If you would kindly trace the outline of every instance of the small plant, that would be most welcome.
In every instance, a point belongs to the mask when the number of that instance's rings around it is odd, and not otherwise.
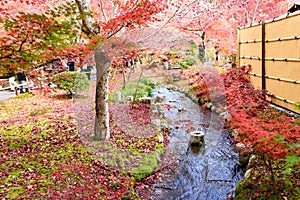
[[[141,79],[137,89],[137,82],[132,82],[132,83],[127,85],[124,89],[120,91],[121,93],[122,99],[124,99],[128,96],[134,96],[134,95],[136,91],[136,98],[145,97],[146,97],[150,96],[156,84],[152,82],[147,79]],[[113,101],[116,97],[116,93],[114,92],[109,95],[109,101]]]
[[[300,110],[300,102],[297,102],[295,105],[298,110]]]
[[[82,73],[76,72],[62,72],[57,74],[52,77],[52,82],[57,85],[57,87],[66,91],[69,96],[70,94],[71,96],[72,92],[76,92],[88,89],[89,87],[89,81],[86,75]]]
[[[178,61],[180,62],[178,63],[181,68],[184,69],[188,69],[189,67],[194,65],[195,63],[196,65],[196,61],[192,59],[183,59],[182,61]]]

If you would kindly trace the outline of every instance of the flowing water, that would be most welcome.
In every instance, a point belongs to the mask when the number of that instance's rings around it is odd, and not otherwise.
[[[234,195],[234,190],[238,182],[244,177],[238,161],[238,154],[234,152],[229,135],[223,128],[223,122],[214,114],[203,110],[199,106],[183,93],[163,87],[154,89],[153,94],[153,98],[158,96],[163,97],[165,108],[164,117],[172,131],[169,138],[170,142],[168,151],[171,151],[175,156],[169,157],[178,161],[175,170],[157,182],[151,195],[151,199],[162,199],[206,200],[222,200],[231,199]],[[198,149],[190,146],[190,131],[200,130],[205,134],[204,139],[204,144]]]

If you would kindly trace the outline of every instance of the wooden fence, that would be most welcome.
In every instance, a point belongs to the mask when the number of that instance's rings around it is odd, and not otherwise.
[[[271,94],[266,97],[268,101],[298,113],[300,113],[300,110],[296,110],[295,103],[300,102],[300,11],[292,14],[276,18],[266,21],[239,28],[238,31],[238,47],[239,66],[251,64],[252,70],[249,76],[251,83],[258,89],[265,89]]]

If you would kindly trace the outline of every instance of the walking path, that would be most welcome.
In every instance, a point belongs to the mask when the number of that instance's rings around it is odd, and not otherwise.
[[[13,97],[16,96],[14,91],[0,91],[0,101],[3,101]]]

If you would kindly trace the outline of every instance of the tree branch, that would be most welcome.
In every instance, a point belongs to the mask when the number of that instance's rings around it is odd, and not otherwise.
[[[14,55],[15,52],[21,52],[22,50],[23,45],[25,44],[28,38],[28,34],[27,33],[25,38],[21,43],[18,50],[14,51],[13,50],[10,54],[0,57],[0,59],[2,59],[9,58]]]
[[[160,31],[161,30],[169,23],[171,22],[173,18],[175,18],[177,14],[180,14],[186,10],[187,10],[187,6],[188,7],[194,3],[198,1],[196,0],[193,1],[187,5],[185,6],[184,6],[183,10],[180,11],[181,7],[180,5],[173,14],[173,15],[169,17],[169,19],[154,31],[150,34],[147,36],[143,38],[138,40],[137,42],[141,42],[150,38]]]
[[[98,35],[100,32],[100,27],[96,24],[95,24],[93,19],[91,17],[87,16],[87,13],[90,11],[87,4],[85,0],[75,0],[81,14],[85,15],[82,21],[83,26],[82,31],[87,34],[88,37]]]
[[[150,38],[160,31],[161,30],[169,23],[170,23],[172,19],[176,16],[180,8],[177,8],[177,9],[171,17],[164,23],[154,31],[147,36],[143,38],[138,40],[137,43],[140,42],[144,41]]]
[[[108,20],[107,16],[104,11],[103,4],[102,0],[99,0],[99,6],[100,8],[104,18],[107,23]]]
[[[112,7],[113,8],[111,13],[110,18],[113,18],[115,15],[117,11],[119,6],[115,1],[111,1]]]

